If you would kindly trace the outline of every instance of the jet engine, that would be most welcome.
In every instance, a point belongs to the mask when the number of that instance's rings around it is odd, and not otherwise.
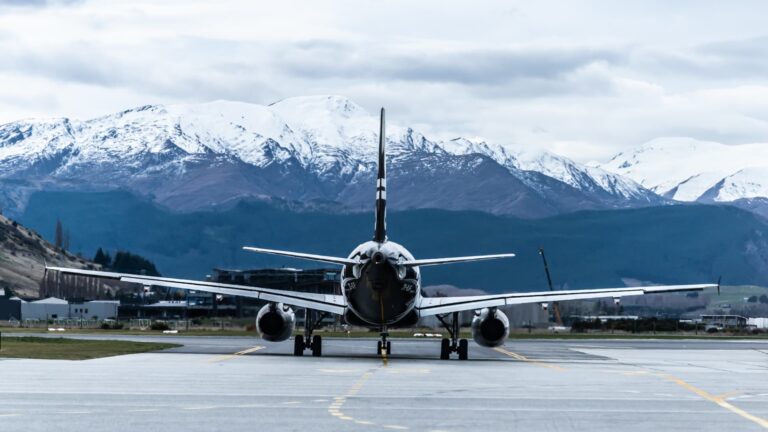
[[[256,318],[256,327],[262,338],[271,342],[278,342],[286,340],[291,336],[295,321],[295,313],[291,308],[280,303],[270,303],[261,308]]]
[[[508,337],[509,331],[509,321],[506,315],[495,308],[485,308],[476,312],[472,322],[472,333],[474,341],[479,345],[486,347],[494,347],[502,345]]]

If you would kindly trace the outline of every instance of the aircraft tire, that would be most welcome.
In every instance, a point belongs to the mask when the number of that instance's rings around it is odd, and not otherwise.
[[[443,360],[448,360],[450,357],[450,340],[446,338],[443,338],[441,342],[441,348],[440,359]]]
[[[468,340],[466,339],[462,339],[459,341],[458,352],[459,360],[467,360],[468,358]]]
[[[305,347],[303,335],[296,335],[294,341],[294,356],[303,356],[303,352]]]
[[[315,357],[320,357],[322,354],[322,340],[321,336],[317,335],[313,336],[311,345],[312,355]]]

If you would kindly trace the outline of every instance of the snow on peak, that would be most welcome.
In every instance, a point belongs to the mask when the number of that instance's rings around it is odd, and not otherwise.
[[[269,107],[277,112],[295,119],[297,115],[304,115],[343,118],[364,117],[371,116],[366,110],[344,96],[334,95],[317,95],[315,96],[304,96],[287,98],[276,102],[269,105]]]
[[[241,161],[259,167],[295,160],[305,169],[322,177],[351,176],[370,171],[376,158],[379,127],[378,113],[372,114],[343,96],[323,95],[283,99],[268,106],[223,100],[204,103],[142,106],[85,121],[73,122],[67,120],[15,123],[0,126],[0,172],[9,177],[31,166],[39,166],[41,160],[57,161],[54,175],[68,176],[78,171],[118,162],[128,175],[140,175],[148,169],[155,172],[167,169],[184,170],[185,162],[216,158]],[[633,198],[648,193],[633,182],[597,168],[580,165],[569,159],[544,151],[491,143],[478,139],[459,138],[445,142],[435,143],[413,128],[396,126],[390,122],[387,127],[387,151],[391,161],[420,152],[435,154],[460,155],[481,154],[494,160],[531,187],[540,179],[529,172],[535,171],[587,192],[604,192],[619,198]]]
[[[476,153],[488,156],[514,173],[522,171],[535,171],[563,182],[577,189],[591,191],[598,189],[621,198],[640,198],[647,195],[647,191],[633,181],[608,172],[599,168],[582,165],[562,156],[539,149],[533,149],[521,146],[504,146],[497,144],[489,144],[483,141],[457,138],[440,144],[447,151],[454,154],[469,154]]]
[[[741,198],[751,198],[768,196],[765,191],[768,186],[768,144],[759,143],[755,144],[727,145],[715,142],[697,140],[690,138],[659,138],[643,144],[633,149],[619,153],[609,161],[598,166],[608,171],[625,176],[660,194],[682,201],[695,201],[701,198],[707,193],[708,198],[717,201],[731,201]],[[712,190],[717,187],[717,194]]]

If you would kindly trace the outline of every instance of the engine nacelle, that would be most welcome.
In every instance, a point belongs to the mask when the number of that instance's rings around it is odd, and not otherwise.
[[[278,342],[286,340],[291,336],[294,327],[295,319],[295,313],[291,308],[280,303],[270,303],[261,308],[256,318],[256,324],[257,330],[263,339],[272,342]]]
[[[472,333],[474,341],[479,345],[486,347],[494,347],[502,345],[507,339],[509,332],[509,321],[506,315],[495,308],[485,308],[476,312],[472,322]]]

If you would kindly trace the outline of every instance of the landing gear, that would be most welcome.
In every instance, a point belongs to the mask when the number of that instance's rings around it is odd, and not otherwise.
[[[454,352],[458,353],[459,360],[468,360],[468,343],[467,339],[458,339],[460,327],[459,316],[459,312],[453,312],[451,315],[451,321],[449,324],[442,315],[435,315],[449,333],[450,338],[442,338],[441,345],[440,360],[447,360],[450,358],[450,354]]]
[[[459,342],[458,348],[458,352],[459,360],[467,360],[468,358],[468,343],[467,339],[460,339]]]
[[[304,351],[305,347],[304,337],[301,335],[296,335],[294,339],[294,356],[302,356]]]
[[[294,339],[294,356],[303,356],[304,351],[308,349],[311,350],[314,357],[320,357],[322,354],[322,336],[312,334],[314,330],[326,316],[326,313],[321,314],[315,321],[315,312],[309,309],[305,309],[304,330],[304,335],[296,335]]]
[[[322,354],[322,340],[321,336],[317,335],[313,336],[311,345],[312,355],[315,357],[320,357]]]
[[[391,341],[387,340],[389,333],[384,329],[381,333],[381,340],[377,342],[377,355],[382,356],[387,356],[391,354]]]

